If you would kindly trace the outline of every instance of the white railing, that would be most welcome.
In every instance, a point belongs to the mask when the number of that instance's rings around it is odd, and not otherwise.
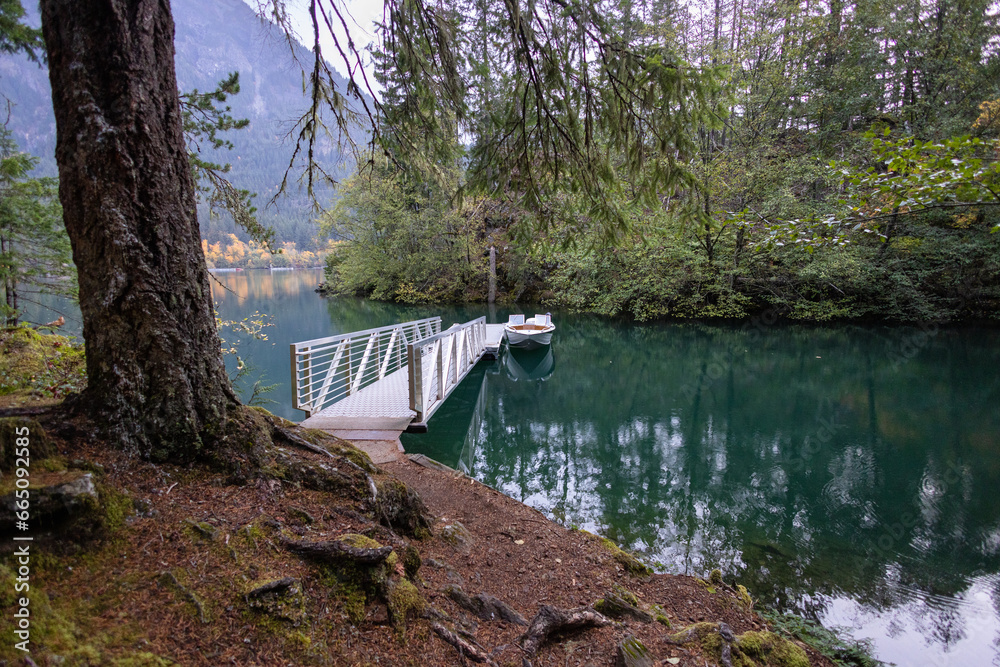
[[[433,337],[441,332],[441,317],[435,317],[421,320],[296,343],[290,345],[293,407],[306,412],[307,417],[377,381],[406,365],[408,350],[411,345]]]
[[[486,318],[482,317],[463,324],[455,324],[448,330],[407,345],[407,352],[409,371],[409,386],[410,408],[417,413],[414,423],[425,424],[450,393],[462,380],[484,354],[486,341]]]

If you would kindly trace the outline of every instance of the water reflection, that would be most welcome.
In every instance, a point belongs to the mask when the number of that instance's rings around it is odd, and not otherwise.
[[[555,369],[555,359],[551,346],[546,346],[532,350],[522,350],[504,346],[502,350],[502,363],[507,377],[513,381],[530,382],[541,382],[550,378]]]
[[[996,409],[1000,352],[995,331],[858,328],[651,326],[635,327],[561,314],[559,337],[552,346],[561,364],[545,383],[525,383],[503,363],[504,373],[486,378],[487,401],[467,402],[483,415],[454,417],[477,428],[464,431],[462,444],[442,444],[438,413],[427,436],[406,440],[407,449],[426,450],[424,443],[439,442],[428,454],[456,464],[455,452],[476,477],[564,522],[601,532],[679,572],[702,574],[715,567],[739,578],[767,603],[854,628],[859,636],[874,635],[883,657],[904,664],[952,664],[964,655],[969,664],[1000,663],[996,646],[1000,555],[1000,423]]]

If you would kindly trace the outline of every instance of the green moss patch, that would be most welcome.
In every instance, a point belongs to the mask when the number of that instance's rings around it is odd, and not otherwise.
[[[49,597],[36,578],[32,580],[30,591],[30,639],[28,645],[31,657],[39,664],[90,665],[109,665],[113,667],[169,667],[177,663],[147,651],[133,651],[124,647],[134,643],[138,630],[125,621],[104,631],[94,632],[79,626],[75,619],[82,617],[80,610],[72,600],[60,600],[57,605]],[[15,593],[16,578],[13,572],[0,563],[0,604],[6,609],[12,609],[17,597],[24,593]],[[0,642],[0,663],[19,664],[25,654],[14,646],[15,641]]]
[[[430,513],[420,496],[401,481],[393,479],[388,479],[378,483],[376,500],[375,513],[381,523],[410,537],[418,539],[425,539],[431,536],[430,528],[431,522]]]
[[[388,602],[387,588],[392,570],[397,561],[389,562],[391,558],[397,558],[394,552],[385,561],[372,565],[364,564],[346,559],[336,565],[326,564],[322,566],[321,580],[323,584],[333,589],[344,613],[353,624],[358,625],[364,621],[368,604],[378,601]],[[352,547],[362,549],[378,549],[384,546],[377,541],[361,534],[344,534],[335,539]]]
[[[740,601],[747,610],[752,610],[754,603],[753,597],[752,599],[747,588],[741,584],[737,584],[737,593]]]
[[[689,626],[681,631],[664,638],[667,644],[683,645],[697,642],[705,653],[719,660],[725,643],[729,642],[731,653],[731,659],[733,667],[809,667],[810,663],[804,650],[796,644],[774,633],[765,631],[750,631],[734,637],[725,623],[701,622]]]
[[[653,570],[642,562],[636,557],[621,548],[612,541],[606,538],[601,537],[587,531],[581,529],[580,533],[597,543],[607,551],[617,563],[623,567],[626,571],[635,576],[648,576],[653,574]]]
[[[53,453],[53,448],[45,431],[36,420],[20,417],[0,418],[0,471],[9,472],[18,467],[26,467],[30,470],[37,468],[40,461],[44,460]],[[27,460],[29,466],[24,466],[24,453],[28,453]]]
[[[851,665],[859,667],[884,667],[884,663],[872,657],[872,648],[868,643],[842,639],[835,631],[816,623],[792,614],[778,614],[764,610],[760,615],[767,620],[777,632],[794,638],[809,646],[820,653],[832,659],[839,665]]]
[[[312,444],[322,447],[333,454],[344,456],[370,474],[377,471],[368,454],[355,447],[350,443],[321,430],[314,429],[296,428],[296,434]]]
[[[290,431],[312,445],[317,446],[333,454],[345,457],[366,472],[371,473],[378,471],[367,454],[346,441],[322,430],[303,428],[293,422],[276,415],[259,406],[253,406],[246,409],[252,410],[273,426],[274,429]]]
[[[422,565],[422,560],[419,551],[411,545],[407,545],[403,551],[403,566],[406,577],[412,581],[417,581],[419,570]]]
[[[219,530],[210,523],[203,521],[196,521],[193,519],[187,519],[185,522],[188,533],[192,535],[195,539],[200,540],[214,541],[218,536]]]
[[[47,398],[60,399],[71,393],[80,392],[86,385],[85,361],[83,347],[75,344],[67,337],[55,335],[44,335],[26,326],[0,329],[0,396],[11,397],[4,403],[15,404]]]
[[[371,564],[343,557],[337,564],[328,563],[321,566],[321,583],[333,589],[335,598],[339,601],[341,609],[353,625],[360,625],[365,620],[369,605],[380,603],[384,604],[389,621],[399,630],[405,629],[407,619],[419,614],[424,610],[426,603],[413,583],[397,574],[400,569],[407,570],[407,564],[400,565],[400,557],[393,550],[384,561]],[[358,534],[344,534],[335,539],[355,549],[374,550],[383,548],[382,544],[372,538]],[[414,565],[419,568],[419,554],[415,565],[412,553],[403,555],[415,575]]]
[[[391,581],[388,588],[388,599],[387,606],[390,621],[398,628],[402,629],[409,618],[417,616],[425,609],[425,602],[416,587],[409,581],[405,579]]]
[[[300,581],[290,577],[278,579],[253,584],[244,596],[246,602],[251,609],[259,613],[265,614],[278,620],[287,622],[296,627],[300,625],[305,619],[305,599]]]
[[[809,667],[810,663],[808,657],[803,649],[789,640],[767,631],[751,631],[739,635],[733,645],[734,666],[753,667]]]
[[[656,622],[666,626],[667,629],[673,628],[671,622],[664,609],[659,604],[650,604],[650,610]]]

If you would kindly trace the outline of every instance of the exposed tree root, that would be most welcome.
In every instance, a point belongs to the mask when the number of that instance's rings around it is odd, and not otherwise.
[[[461,607],[471,612],[483,620],[494,620],[498,618],[513,624],[528,626],[527,620],[501,600],[484,593],[479,593],[471,598],[460,586],[452,585],[447,587],[445,591],[452,600]]]
[[[453,646],[459,653],[461,657],[470,659],[474,662],[489,665],[492,667],[496,667],[496,664],[483,650],[455,633],[450,631],[439,623],[435,622],[431,624],[432,629],[447,643]]]
[[[391,479],[381,481],[378,486],[378,497],[374,504],[374,511],[379,521],[383,524],[408,536],[420,539],[430,537],[431,520],[429,511],[419,495],[400,481]]]
[[[633,604],[634,595],[630,601],[623,595],[613,590],[607,593],[604,597],[596,602],[594,606],[599,612],[606,616],[613,618],[630,618],[645,623],[651,623],[655,620],[652,615]]]
[[[322,431],[302,429],[261,409],[242,406],[233,411],[215,447],[206,452],[207,462],[230,475],[230,483],[247,484],[261,479],[276,480],[314,490],[336,493],[365,502],[380,523],[407,536],[421,538],[429,536],[431,522],[427,508],[416,493],[399,481],[382,477],[367,455],[346,442]],[[296,448],[323,456],[322,460],[299,456]],[[284,448],[284,443],[295,449]]]
[[[275,433],[281,436],[288,443],[306,450],[332,458],[336,458],[330,451],[318,445],[312,443],[297,435],[290,430],[275,423],[273,426]]]
[[[195,607],[199,619],[202,624],[208,624],[210,620],[206,612],[203,604],[196,594],[181,583],[171,571],[162,571],[158,578],[160,584],[166,587],[172,588],[178,592]]]
[[[249,591],[246,595],[247,600],[256,599],[272,594],[280,594],[286,592],[299,581],[291,577],[285,577],[265,584]]]
[[[611,621],[591,607],[583,607],[566,610],[561,610],[548,605],[543,605],[532,621],[522,640],[522,649],[529,655],[533,655],[552,633],[609,625]]]

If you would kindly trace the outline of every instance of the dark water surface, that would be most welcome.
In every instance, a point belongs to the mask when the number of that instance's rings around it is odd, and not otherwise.
[[[879,655],[900,665],[997,665],[1000,629],[1000,412],[997,408],[1000,341],[996,331],[841,327],[837,328],[614,324],[597,318],[559,314],[551,362],[529,360],[546,370],[535,382],[511,370],[513,358],[484,369],[432,419],[428,435],[405,437],[404,447],[467,469],[473,476],[565,523],[597,531],[662,564],[665,570],[703,576],[714,567],[748,586],[765,604],[804,614],[874,640]]]
[[[765,321],[738,326],[619,323],[595,317],[554,312],[557,331],[550,350],[480,364],[430,422],[427,435],[404,437],[404,447],[469,471],[472,476],[540,510],[561,523],[600,532],[673,572],[702,575],[717,567],[767,605],[798,612],[872,640],[879,658],[903,665],[1000,665],[1000,331],[983,329],[769,326]],[[488,313],[485,308],[400,307],[351,299],[324,299],[314,293],[319,271],[217,273],[227,290],[212,288],[222,318],[239,319],[260,310],[275,318],[267,340],[241,344],[241,352],[278,387],[271,410],[298,421],[303,415],[289,406],[289,343],[439,314],[446,325],[484,315],[503,322],[510,310]]]

